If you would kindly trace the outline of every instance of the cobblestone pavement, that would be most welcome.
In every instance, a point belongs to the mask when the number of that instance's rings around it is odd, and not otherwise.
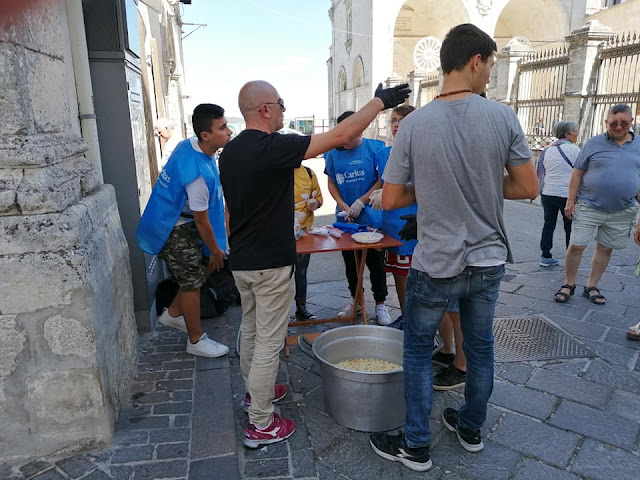
[[[640,478],[640,343],[625,339],[625,327],[640,320],[640,280],[632,276],[638,250],[635,246],[615,255],[600,285],[608,303],[597,307],[577,293],[566,305],[553,302],[553,294],[563,280],[562,267],[545,270],[532,261],[511,265],[503,282],[496,316],[501,317],[543,313],[549,320],[596,353],[596,358],[497,364],[495,386],[484,430],[485,450],[478,454],[466,453],[439,420],[443,407],[462,404],[461,391],[436,392],[431,416],[434,435],[431,446],[434,466],[430,472],[420,474],[374,455],[365,434],[339,426],[324,413],[321,380],[317,363],[294,347],[289,358],[282,357],[279,380],[288,384],[291,392],[276,406],[282,415],[296,419],[297,431],[288,441],[255,450],[244,449],[242,439],[247,419],[239,403],[245,394],[234,350],[224,359],[195,359],[185,353],[185,334],[163,328],[142,340],[138,376],[132,388],[131,402],[120,418],[114,442],[109,448],[64,457],[35,459],[23,465],[0,464],[0,478],[49,480],[68,479],[104,480],[109,479],[291,479],[312,480],[409,479],[620,480]],[[333,315],[348,299],[344,280],[309,285],[308,306],[321,316]],[[203,322],[209,335],[233,347],[240,318],[240,309],[234,306],[224,317]],[[398,314],[397,299],[391,294],[392,317]],[[585,285],[587,269],[581,269],[578,285]]]

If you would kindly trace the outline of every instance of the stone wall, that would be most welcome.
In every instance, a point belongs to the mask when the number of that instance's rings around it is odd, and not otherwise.
[[[136,338],[128,249],[121,227],[113,187],[102,184],[84,156],[87,146],[80,136],[67,22],[63,2],[47,2],[42,10],[31,12],[23,19],[14,19],[0,30],[0,110],[4,113],[0,126],[0,460],[78,449],[109,441],[119,409],[127,395],[127,390],[135,368]]]

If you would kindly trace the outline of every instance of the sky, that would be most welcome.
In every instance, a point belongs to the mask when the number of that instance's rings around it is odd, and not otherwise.
[[[182,18],[184,23],[207,23],[207,27],[201,28],[183,39],[183,47],[187,93],[191,98],[185,102],[188,109],[200,103],[216,103],[223,107],[227,117],[240,116],[237,104],[238,92],[243,84],[251,80],[266,80],[275,86],[286,105],[285,119],[315,115],[317,119],[327,118],[327,61],[330,55],[331,25],[327,12],[331,4],[330,0],[193,0],[192,5],[182,5]],[[183,37],[196,27],[183,25]]]

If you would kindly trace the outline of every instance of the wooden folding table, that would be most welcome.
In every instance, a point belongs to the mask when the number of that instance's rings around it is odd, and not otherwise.
[[[364,270],[368,250],[399,246],[403,244],[394,238],[385,234],[380,241],[372,244],[366,244],[355,242],[349,233],[343,233],[340,238],[309,234],[299,239],[296,243],[297,254],[309,254],[344,251],[355,251],[357,278],[356,294],[352,316],[340,318],[336,317],[290,322],[288,327],[296,327],[314,325],[336,322],[348,322],[354,325],[358,312],[357,306],[361,306],[362,322],[367,325],[367,317],[362,286]],[[285,344],[285,351],[289,356],[289,346],[297,344],[298,336],[303,336],[311,342],[323,332],[316,332],[300,335],[288,335]]]

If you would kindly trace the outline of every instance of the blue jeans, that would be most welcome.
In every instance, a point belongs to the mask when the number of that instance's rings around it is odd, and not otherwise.
[[[465,388],[465,403],[458,411],[458,426],[463,429],[475,431],[480,429],[486,418],[487,404],[493,390],[494,361],[493,350],[493,324],[495,305],[498,296],[500,283],[505,271],[504,265],[490,267],[468,267],[456,277],[438,279],[429,277],[426,273],[412,268],[409,273],[404,316],[404,350],[403,363],[405,378],[406,417],[405,422],[405,443],[412,448],[428,446],[431,436],[429,417],[432,406],[433,395],[431,359],[435,333],[450,301],[458,299],[464,343],[463,347],[467,358],[467,376]]]

